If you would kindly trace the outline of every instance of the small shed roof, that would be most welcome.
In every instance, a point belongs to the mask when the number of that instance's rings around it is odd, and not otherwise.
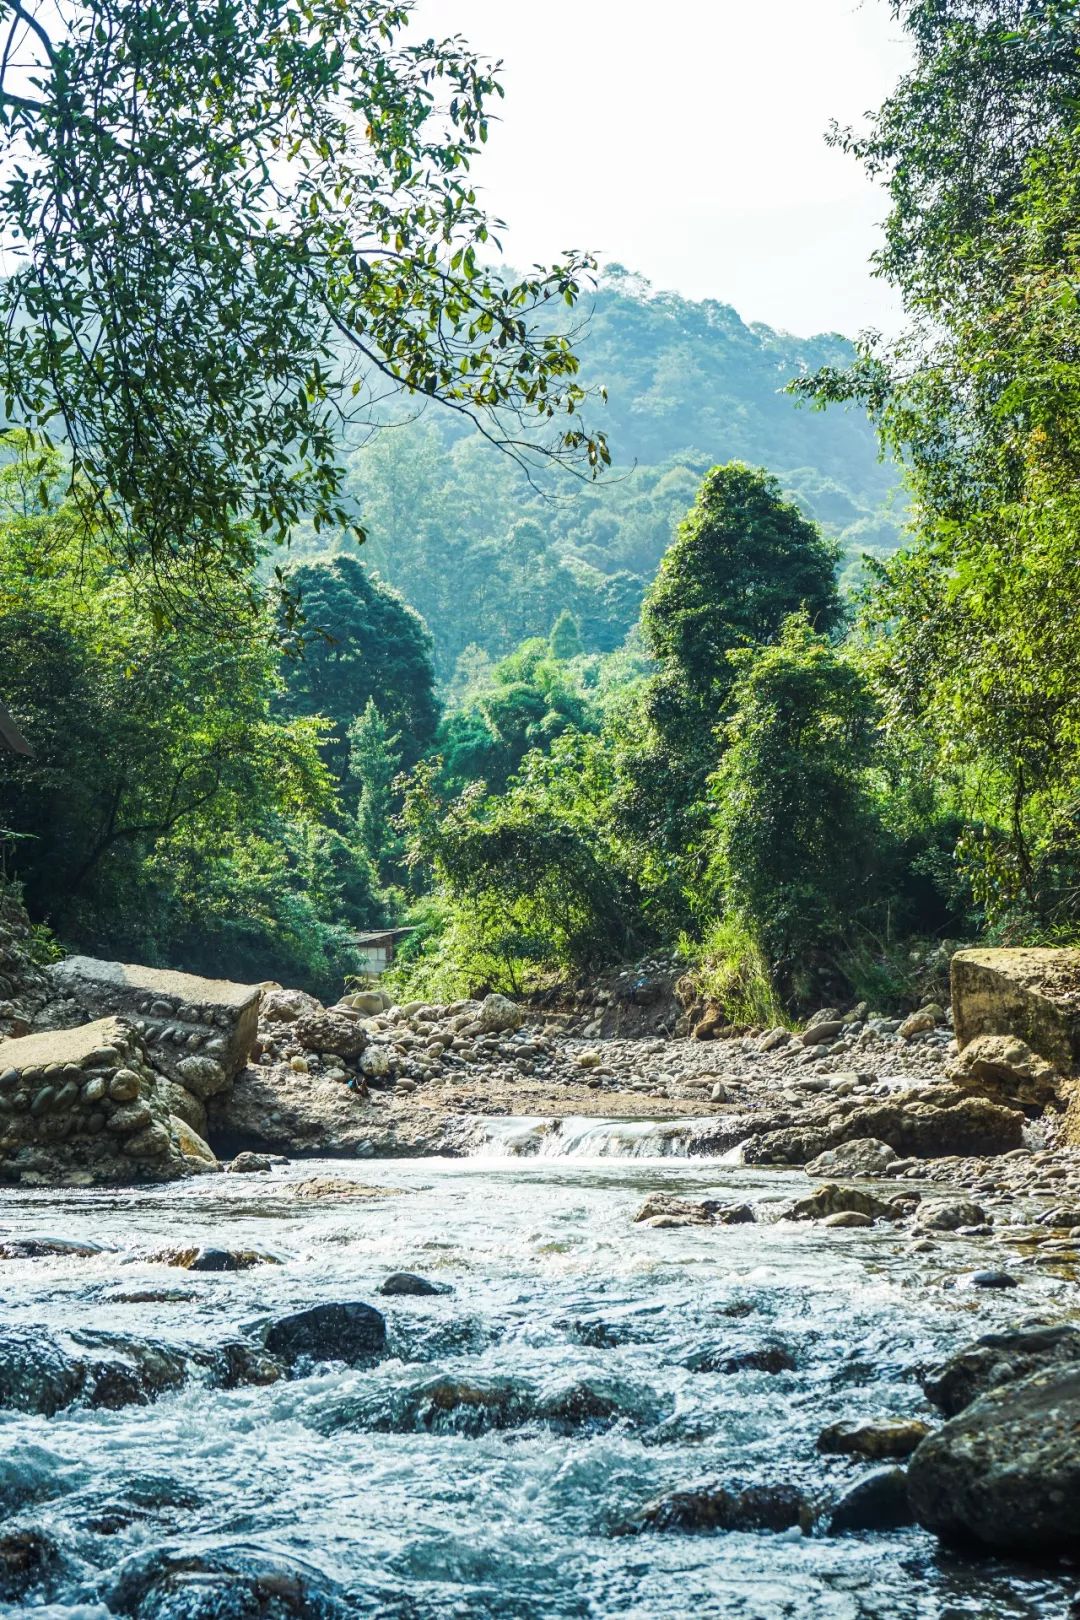
[[[6,707],[0,701],[0,748],[22,755],[30,755],[32,751],[29,745],[18,728]]]
[[[415,927],[407,926],[360,933],[354,935],[354,942],[360,946],[392,943],[410,934],[415,931]]]

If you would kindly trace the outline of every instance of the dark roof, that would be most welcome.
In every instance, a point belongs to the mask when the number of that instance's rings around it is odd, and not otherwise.
[[[0,747],[18,754],[27,755],[31,753],[30,747],[16,725],[9,712],[0,702]]]
[[[414,926],[398,927],[356,934],[353,941],[359,946],[384,944],[391,943],[410,934],[416,930]]]

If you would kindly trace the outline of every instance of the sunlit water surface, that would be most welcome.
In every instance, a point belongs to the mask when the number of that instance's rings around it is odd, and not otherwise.
[[[0,1234],[85,1236],[117,1246],[105,1256],[0,1263],[4,1321],[89,1326],[208,1342],[259,1318],[330,1300],[374,1300],[387,1315],[392,1353],[371,1371],[328,1367],[304,1379],[225,1393],[191,1386],[140,1409],[65,1412],[51,1419],[0,1413],[0,1510],[12,1525],[42,1525],[72,1550],[71,1588],[28,1612],[71,1620],[108,1620],[99,1581],[125,1559],[150,1549],[258,1548],[333,1578],[358,1613],[396,1620],[580,1617],[584,1620],[949,1620],[1066,1615],[1078,1585],[1068,1574],[943,1554],[929,1535],[616,1534],[654,1494],[699,1480],[794,1482],[818,1491],[857,1477],[859,1465],[818,1455],[814,1442],[823,1425],[840,1417],[925,1413],[917,1369],[993,1325],[1068,1304],[1070,1284],[1032,1276],[1010,1298],[962,1287],[986,1251],[961,1239],[914,1258],[892,1230],[840,1231],[787,1223],[663,1231],[633,1224],[634,1211],[651,1190],[773,1203],[807,1190],[805,1176],[667,1158],[582,1156],[583,1136],[570,1131],[571,1156],[297,1165],[260,1177],[220,1176],[141,1193],[0,1192]],[[585,1377],[609,1395],[617,1416],[600,1424],[486,1426],[474,1409],[431,1414],[414,1392],[436,1374],[510,1383],[534,1404]],[[204,1243],[272,1249],[283,1263],[224,1275],[189,1274],[139,1257],[155,1247]],[[786,1374],[693,1372],[684,1364],[706,1345],[742,1351],[777,1339],[794,1351],[799,1369]],[[372,1201],[297,1201],[293,1184],[322,1173],[394,1190]],[[444,1298],[378,1299],[374,1290],[394,1269],[412,1269],[454,1287]]]

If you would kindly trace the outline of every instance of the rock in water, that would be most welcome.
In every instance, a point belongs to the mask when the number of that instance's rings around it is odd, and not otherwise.
[[[1080,1368],[1041,1371],[983,1395],[918,1446],[909,1466],[908,1489],[913,1512],[919,1524],[948,1540],[977,1543],[996,1551],[1028,1556],[1079,1552],[1080,1544]]]
[[[805,1166],[806,1173],[811,1176],[832,1179],[838,1177],[887,1174],[890,1166],[898,1161],[899,1156],[887,1143],[873,1138],[863,1138],[843,1143],[835,1148],[827,1150]]]
[[[986,1222],[986,1214],[981,1206],[967,1200],[928,1199],[919,1206],[916,1213],[915,1226],[920,1231],[955,1231],[963,1227],[979,1226]]]
[[[386,1344],[386,1324],[382,1314],[366,1303],[323,1304],[276,1320],[267,1330],[264,1341],[267,1350],[291,1366],[304,1359],[315,1361],[342,1361],[350,1365],[361,1365],[382,1354]]]
[[[850,1422],[841,1421],[828,1426],[818,1437],[817,1449],[827,1454],[860,1456],[875,1460],[890,1458],[907,1458],[930,1432],[928,1424],[915,1419],[883,1419]]]
[[[845,1490],[835,1503],[829,1518],[828,1529],[833,1534],[856,1532],[884,1532],[902,1528],[914,1522],[908,1495],[906,1470],[895,1466],[875,1470],[861,1478]]]
[[[432,1282],[416,1274],[405,1272],[395,1272],[387,1277],[377,1291],[384,1296],[408,1296],[423,1297],[450,1294],[452,1290],[449,1285]]]
[[[812,1516],[810,1506],[798,1487],[784,1484],[743,1486],[706,1482],[699,1485],[666,1493],[645,1505],[638,1517],[629,1528],[633,1530],[686,1531],[782,1531],[796,1527],[809,1528]]]
[[[922,1384],[927,1397],[948,1417],[953,1417],[987,1391],[1024,1379],[1038,1371],[1080,1369],[1080,1329],[1067,1323],[1049,1326],[1037,1325],[984,1335],[926,1375]]]
[[[887,1144],[903,1157],[984,1156],[1006,1153],[1022,1146],[1025,1117],[1020,1111],[1004,1108],[983,1098],[966,1096],[958,1089],[941,1086],[934,1102],[892,1098],[858,1106],[842,1114],[831,1099],[810,1110],[799,1125],[770,1130],[746,1139],[742,1156],[746,1164],[773,1163],[805,1164],[825,1152],[852,1141],[872,1137]]]
[[[157,1548],[132,1554],[106,1577],[105,1590],[110,1612],[145,1620],[348,1620],[355,1611],[324,1576],[294,1560],[287,1561],[250,1546],[198,1549]]]

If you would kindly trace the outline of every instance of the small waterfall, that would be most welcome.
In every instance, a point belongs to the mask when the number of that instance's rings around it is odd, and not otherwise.
[[[694,1117],[665,1120],[612,1119],[571,1116],[559,1119],[539,1117],[479,1118],[472,1121],[467,1152],[475,1157],[609,1158],[638,1158],[645,1159],[718,1155],[730,1146],[730,1135],[715,1117]]]

